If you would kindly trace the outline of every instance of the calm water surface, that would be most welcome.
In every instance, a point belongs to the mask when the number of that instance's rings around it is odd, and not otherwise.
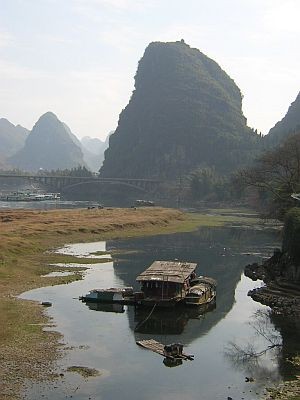
[[[280,240],[275,233],[233,228],[210,228],[191,233],[160,236],[128,240],[69,245],[58,251],[87,257],[97,251],[107,251],[112,253],[112,261],[89,265],[83,280],[69,284],[38,289],[23,294],[23,298],[41,301],[51,301],[54,305],[46,311],[52,317],[58,331],[64,335],[64,342],[69,349],[58,363],[56,372],[65,374],[57,381],[48,384],[29,382],[25,395],[30,399],[99,399],[162,400],[197,399],[214,400],[231,398],[250,400],[259,398],[265,387],[281,380],[280,356],[275,349],[254,360],[245,359],[244,354],[250,351],[260,352],[270,345],[269,337],[280,343],[281,338],[274,328],[268,316],[268,308],[252,301],[247,295],[248,290],[260,284],[244,277],[242,272],[245,265],[269,256]],[[202,314],[193,309],[180,308],[162,312],[156,311],[143,323],[149,312],[137,312],[133,307],[86,305],[77,298],[94,288],[133,285],[136,289],[135,277],[155,260],[175,260],[198,262],[198,273],[214,277],[218,282],[216,307]],[[136,340],[153,338],[163,343],[182,342],[185,346],[185,352],[195,356],[194,361],[185,361],[180,365],[172,368],[165,365],[162,356],[136,346]],[[85,379],[76,373],[66,372],[67,368],[74,365],[95,368],[101,372],[101,376]],[[254,378],[254,383],[245,382],[245,376]]]
[[[61,209],[80,208],[84,208],[95,204],[95,202],[87,201],[75,201],[61,200],[59,201],[30,201],[26,202],[20,201],[0,201],[0,210],[3,209],[40,209],[44,210],[51,209]]]

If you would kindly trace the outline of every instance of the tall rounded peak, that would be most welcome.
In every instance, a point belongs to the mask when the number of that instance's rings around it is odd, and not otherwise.
[[[39,117],[32,130],[33,131],[34,131],[38,128],[47,126],[50,127],[55,127],[62,126],[62,124],[61,122],[56,115],[52,112],[48,111]]]
[[[58,120],[57,116],[53,113],[54,112],[49,111],[45,113],[39,118],[38,122],[39,121],[44,120]]]
[[[144,55],[145,56],[159,53],[160,56],[165,56],[168,52],[181,53],[185,54],[187,52],[195,50],[193,49],[182,39],[182,40],[171,42],[154,41],[149,43],[145,50]]]
[[[187,174],[206,164],[227,174],[246,161],[246,155],[253,146],[242,110],[242,97],[238,86],[218,64],[197,49],[191,47],[182,40],[173,42],[153,42],[149,44],[139,62],[135,78],[134,90],[128,104],[120,115],[117,129],[109,141],[109,147],[105,153],[105,160],[101,169],[101,176],[156,178],[161,177],[173,179],[178,177],[178,173]],[[243,154],[239,149],[243,147]]]
[[[167,46],[173,46],[175,45],[181,47],[179,46],[186,47],[191,47],[183,40],[185,39],[181,39],[181,40],[169,42],[155,41],[149,43],[148,47]]]
[[[40,135],[46,135],[51,134],[51,137],[56,131],[56,134],[66,132],[66,127],[65,129],[64,125],[57,117],[53,112],[48,111],[41,116],[39,118],[33,127],[30,136],[37,134]]]

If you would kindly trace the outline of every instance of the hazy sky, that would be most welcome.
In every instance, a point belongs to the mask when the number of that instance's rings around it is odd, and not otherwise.
[[[291,102],[295,100],[300,88],[300,0],[98,0],[0,0],[0,116],[31,129],[40,115],[47,111],[53,111],[62,121],[66,122],[79,138],[86,135],[102,138],[116,128],[120,111],[126,106],[132,92],[138,60],[142,57],[145,47],[152,41],[175,41],[183,38],[190,45],[197,48],[214,60],[234,79],[244,95],[243,110],[249,125],[265,133],[285,114]]]

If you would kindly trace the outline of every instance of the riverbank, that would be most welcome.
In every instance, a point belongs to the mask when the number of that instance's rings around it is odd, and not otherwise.
[[[262,264],[250,264],[245,267],[245,275],[254,281],[259,280],[264,281],[265,285],[261,287],[251,290],[247,293],[253,300],[270,307],[275,314],[282,314],[284,318],[299,321],[300,311],[300,287],[299,282],[292,280],[287,280],[284,274],[288,275],[289,271],[295,272],[296,269],[292,261],[288,256],[277,249],[274,253],[272,257],[267,260]],[[283,384],[276,388],[269,389],[269,393],[268,400],[300,400],[300,357],[297,355],[288,360],[294,368],[294,375],[297,379],[284,382]]]
[[[300,398],[300,376],[298,375],[296,380],[287,381],[275,388],[269,388],[268,390],[269,394],[267,400],[299,400]],[[297,356],[290,360],[291,364],[292,363],[296,370],[300,372],[300,356]]]
[[[0,358],[1,362],[0,377],[0,400],[17,399],[26,379],[48,379],[55,378],[52,368],[55,361],[63,349],[59,335],[42,329],[52,323],[44,315],[42,306],[33,302],[23,301],[14,297],[23,292],[37,287],[62,283],[81,278],[78,274],[61,278],[42,278],[44,274],[52,270],[48,267],[51,262],[66,261],[66,257],[61,257],[51,254],[47,254],[46,250],[68,243],[79,241],[92,241],[144,234],[172,229],[184,222],[185,218],[183,214],[175,210],[165,210],[156,208],[152,209],[127,210],[123,209],[61,210],[42,211],[30,210],[4,210],[0,212],[0,340]]]
[[[221,226],[227,223],[248,224],[258,223],[253,215],[223,210],[200,214],[185,214],[177,210],[154,208],[122,209],[85,209],[36,211],[24,210],[4,210],[0,212],[0,355],[1,362],[0,377],[0,399],[17,399],[25,379],[47,379],[56,378],[53,367],[56,359],[63,352],[63,345],[59,344],[60,338],[55,332],[43,331],[43,327],[49,326],[52,322],[47,320],[43,313],[43,307],[36,303],[19,300],[14,296],[33,288],[69,282],[80,278],[80,273],[65,277],[43,278],[44,273],[51,272],[50,264],[56,262],[71,262],[73,257],[59,256],[46,251],[67,243],[96,241],[138,236],[191,231],[200,226]]]
[[[277,249],[273,256],[262,264],[250,264],[245,267],[245,275],[251,279],[256,280],[258,279],[264,281],[265,285],[261,287],[251,290],[248,294],[252,299],[270,307],[276,313],[288,316],[299,318],[300,314],[300,286],[299,282],[293,279],[288,280],[283,274],[283,270],[286,274],[290,269],[295,270],[295,267],[288,256]]]

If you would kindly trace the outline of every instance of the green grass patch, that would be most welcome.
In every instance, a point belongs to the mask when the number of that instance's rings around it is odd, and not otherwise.
[[[17,338],[22,338],[26,343],[28,339],[31,339],[33,334],[36,336],[37,334],[42,335],[41,326],[37,325],[41,323],[41,316],[37,305],[31,302],[14,299],[2,299],[0,303],[0,323],[1,327],[0,334],[0,340],[1,344],[8,342],[13,342]]]

